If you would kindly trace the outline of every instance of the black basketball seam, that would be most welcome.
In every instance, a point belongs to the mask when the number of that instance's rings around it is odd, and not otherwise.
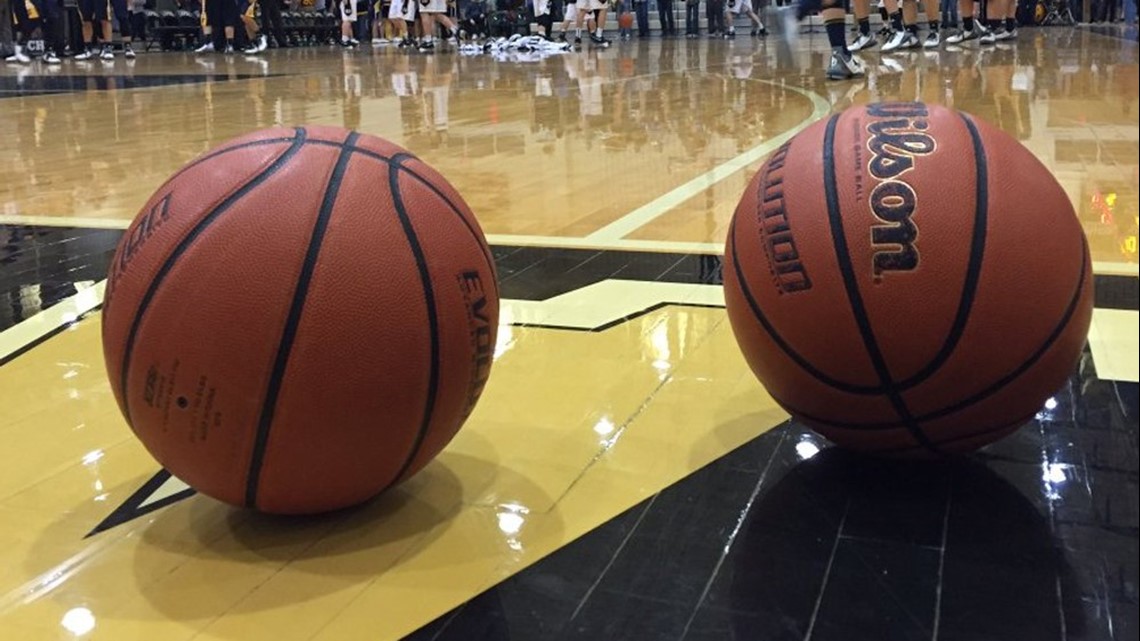
[[[973,232],[967,271],[957,312],[946,340],[940,350],[931,361],[918,372],[906,380],[897,383],[896,387],[900,392],[910,389],[927,380],[947,362],[956,348],[966,328],[979,283],[984,256],[988,223],[988,166],[982,141],[974,125],[964,115],[960,115],[968,130],[972,140],[975,159],[975,196],[976,200]]]
[[[1082,260],[1076,289],[1063,316],[1039,349],[1015,369],[986,388],[957,403],[914,418],[918,421],[925,421],[944,417],[958,412],[991,396],[1010,383],[1026,371],[1041,358],[1057,339],[1071,320],[1084,288],[1088,249],[1087,243],[1082,236]],[[858,423],[831,421],[795,411],[799,415],[812,421],[838,428],[861,430],[889,429],[903,427],[902,423]],[[782,405],[786,404],[776,399]]]
[[[916,442],[935,453],[940,453],[911,414],[893,380],[872,328],[859,288],[845,235],[836,182],[834,151],[834,137],[839,115],[835,115],[827,122],[823,144],[823,179],[831,234],[838,264],[850,306],[865,348],[882,386],[883,391]]]
[[[226,154],[231,152],[253,147],[294,141],[296,137],[286,137],[282,138],[277,138],[263,139],[247,142],[237,145],[209,152],[207,154],[195,159],[180,169],[163,183],[164,187],[190,169],[204,162]]]
[[[303,128],[297,128],[295,137],[290,147],[265,169],[236,190],[218,204],[193,227],[179,242],[155,274],[141,300],[133,318],[126,342],[120,375],[120,390],[123,395],[123,411],[125,420],[131,425],[129,397],[127,384],[135,340],[143,317],[163,280],[181,256],[207,227],[239,200],[282,168],[305,145],[307,134]]]
[[[500,293],[497,275],[497,267],[484,236],[477,231],[453,202],[427,178],[413,169],[403,164],[404,159],[422,160],[410,152],[400,152],[390,157],[360,146],[354,146],[353,150],[357,153],[386,163],[390,165],[398,165],[400,169],[408,174],[437,195],[453,212],[462,222],[473,238],[479,241],[480,252],[484,255],[489,271],[492,276],[491,281],[497,299]],[[339,143],[321,140],[312,143],[330,146],[342,146],[348,143]]]
[[[327,184],[297,281],[262,402],[247,474],[245,501],[246,507],[256,508],[260,478],[278,398],[309,290],[325,234],[351,157],[354,152],[351,142],[361,134],[351,132],[341,150]]]
[[[1036,416],[1036,411],[1034,413],[1010,422],[1004,424],[968,434],[958,435],[948,438],[936,441],[935,444],[939,447],[975,438],[981,437],[1008,429],[1014,426],[1019,426],[1030,421]],[[891,447],[876,449],[862,450],[868,453],[879,454],[896,454],[921,449],[921,446],[913,445],[898,447]]]
[[[397,162],[389,162],[389,183],[394,207],[416,262],[424,296],[429,328],[430,356],[428,386],[422,420],[414,441],[404,462],[394,476],[388,487],[401,480],[417,456],[430,428],[438,389],[440,370],[440,349],[439,326],[434,291],[425,255],[404,203],[399,186],[399,177],[402,166]]]
[[[499,297],[499,290],[496,265],[484,237],[479,233],[475,229],[455,204],[440,190],[430,181],[419,173],[403,164],[403,158],[420,159],[409,153],[400,153],[393,156],[392,161],[400,165],[400,168],[434,193],[444,202],[463,223],[473,238],[477,240],[488,266],[496,297]]]
[[[736,247],[736,223],[735,216],[730,224],[729,236],[729,246],[733,261],[733,265],[741,291],[749,305],[753,315],[759,322],[776,346],[813,378],[828,386],[841,391],[862,395],[878,393],[878,388],[863,386],[856,386],[836,380],[814,367],[810,362],[795,351],[778,333],[763,313],[752,294],[742,270]]]

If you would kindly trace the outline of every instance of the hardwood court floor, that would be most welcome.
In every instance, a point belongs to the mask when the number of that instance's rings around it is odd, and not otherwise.
[[[1137,632],[1137,237],[1140,98],[1136,40],[1123,30],[1029,29],[1012,45],[864,57],[871,71],[864,82],[825,83],[820,72],[827,53],[821,33],[786,51],[771,40],[640,40],[536,61],[323,48],[271,52],[260,58],[145,53],[136,62],[0,69],[0,583],[0,639],[321,639],[702,639],[1135,639]],[[463,193],[490,236],[505,299],[494,372],[477,411],[446,451],[417,477],[360,509],[310,520],[265,518],[202,498],[160,470],[122,422],[103,371],[98,310],[109,254],[138,207],[167,176],[193,157],[239,133],[280,124],[337,124],[393,139],[436,167]],[[878,100],[922,100],[968,110],[1015,135],[1055,173],[1075,205],[1094,253],[1097,308],[1088,351],[1069,383],[1021,431],[965,462],[921,467],[870,464],[830,448],[779,410],[747,370],[722,310],[719,250],[739,193],[767,154],[789,136],[835,109]]]

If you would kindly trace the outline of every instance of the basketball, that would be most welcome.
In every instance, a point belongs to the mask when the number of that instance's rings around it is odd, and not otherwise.
[[[110,267],[102,316],[104,358],[115,398],[131,429],[162,466],[198,491],[228,503],[272,513],[316,513],[358,504],[418,472],[447,445],[476,405],[490,371],[498,317],[498,292],[491,254],[476,219],[457,191],[437,172],[403,148],[375,137],[332,127],[263,130],[228,142],[185,165],[154,193],[125,232]]]
[[[633,14],[629,12],[624,12],[619,15],[618,21],[619,27],[621,29],[629,30],[633,27],[634,21]]]
[[[1034,416],[1072,373],[1084,346],[1092,314],[1092,271],[1088,246],[1068,197],[1046,167],[1012,137],[973,116],[923,103],[886,103],[854,107],[810,126],[774,152],[752,180],[735,211],[727,238],[724,289],[730,323],[746,361],[777,404],[834,443],[857,450],[904,457],[969,451],[1008,435]]]

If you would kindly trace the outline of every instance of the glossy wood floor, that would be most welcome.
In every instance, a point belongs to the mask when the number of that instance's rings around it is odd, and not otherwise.
[[[1087,480],[1090,507],[1080,527],[1116,532],[1121,540],[1034,530],[1059,548],[1126,550],[1089,560],[1069,550],[1070,563],[1110,575],[1091,606],[1106,614],[1083,635],[1031,638],[1135,639],[1136,559],[1136,293],[1140,91],[1136,41],[1122,30],[1024,29],[1019,41],[996,47],[866,56],[866,80],[825,84],[826,44],[820,33],[787,50],[770,40],[640,40],[533,61],[367,48],[353,53],[325,47],[271,51],[260,57],[153,53],[135,60],[0,69],[0,285],[5,293],[0,340],[0,639],[304,640],[392,639],[421,629],[418,638],[527,639],[806,638],[812,626],[762,634],[743,605],[715,606],[717,572],[759,564],[773,572],[744,591],[780,603],[778,586],[795,582],[796,567],[766,565],[755,550],[725,557],[735,540],[758,540],[772,521],[804,522],[809,495],[789,480],[780,501],[755,503],[765,517],[742,530],[768,470],[792,470],[826,445],[791,426],[768,432],[786,419],[747,370],[721,308],[719,251],[738,195],[766,155],[791,135],[833,110],[877,100],[924,100],[970,111],[1015,135],[1052,170],[1073,200],[1094,252],[1098,309],[1086,362],[1074,385],[1025,433],[1044,435],[993,451],[1029,482],[1015,484],[1038,512],[1053,515],[1064,480]],[[360,509],[314,520],[269,519],[198,497],[162,472],[123,424],[104,376],[97,313],[107,261],[120,232],[159,183],[188,160],[229,138],[263,126],[307,123],[352,127],[403,144],[447,176],[471,204],[493,243],[506,300],[494,373],[476,414],[444,454],[411,481]],[[505,594],[524,585],[525,611],[542,620],[495,626],[480,618],[486,594]],[[1072,411],[1065,428],[1105,430],[1046,461],[1054,412]],[[560,555],[563,564],[592,569],[566,585],[522,573]],[[855,620],[850,630],[873,631],[877,638],[938,638],[938,623],[880,629]],[[602,576],[639,548],[640,587],[608,587]],[[663,556],[636,534],[643,522],[693,545]],[[811,625],[839,625],[844,609],[816,602]],[[710,550],[708,580],[676,559],[697,559],[697,548]],[[699,528],[656,520],[688,513]],[[1096,512],[1103,501],[1116,501],[1115,517]],[[721,611],[735,613],[733,626],[717,627]],[[853,600],[867,587],[856,580],[845,588]],[[994,576],[1010,574],[988,556]],[[648,582],[653,567],[672,573]],[[810,488],[821,476],[805,466]]]

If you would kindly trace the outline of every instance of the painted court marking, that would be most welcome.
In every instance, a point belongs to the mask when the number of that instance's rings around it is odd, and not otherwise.
[[[780,85],[784,88],[801,94],[811,100],[813,111],[806,119],[782,134],[767,140],[671,190],[629,213],[586,236],[585,241],[603,242],[619,240],[676,207],[685,201],[706,190],[723,180],[765,157],[792,137],[830,112],[831,105],[818,94],[790,86]],[[780,83],[763,80],[755,81],[775,85]]]

